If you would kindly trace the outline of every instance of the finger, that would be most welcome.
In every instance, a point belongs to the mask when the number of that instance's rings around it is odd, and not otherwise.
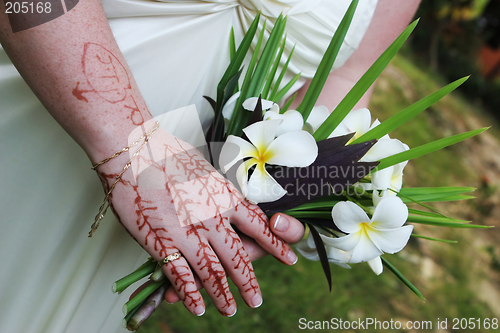
[[[183,302],[184,305],[189,311],[197,316],[203,315],[205,311],[205,307],[202,296],[197,287],[195,282],[193,273],[186,260],[184,257],[180,257],[163,265],[162,269],[167,278],[170,280],[178,296]]]
[[[167,302],[168,303],[173,304],[181,300],[177,294],[174,287],[172,286],[170,286],[167,290],[165,294],[165,299]],[[199,278],[195,275],[195,279],[196,287],[199,291],[200,290],[204,287],[203,286]]]
[[[251,261],[246,251],[238,234],[234,231],[230,225],[223,225],[220,229],[219,237],[212,245],[225,269],[227,273],[239,291],[248,306],[255,308],[259,307],[262,303],[262,294],[257,281]]]
[[[273,233],[279,237],[284,241],[290,244],[294,244],[298,242],[303,238],[305,230],[304,226],[301,222],[294,218],[285,214],[281,213],[276,213],[271,217],[270,222],[270,228]]]
[[[289,245],[271,231],[267,217],[257,205],[251,204],[245,201],[239,203],[231,217],[232,221],[241,232],[252,238],[265,250],[287,265],[292,265],[297,261],[297,257]]]
[[[202,223],[197,223],[196,225],[192,225],[187,233],[198,238],[198,244],[183,245],[191,247],[186,249],[186,259],[190,262],[196,275],[197,274],[208,294],[211,298],[215,306],[222,315],[230,317],[236,313],[236,303],[230,291],[226,273],[218,257],[206,239],[202,234],[209,229]]]

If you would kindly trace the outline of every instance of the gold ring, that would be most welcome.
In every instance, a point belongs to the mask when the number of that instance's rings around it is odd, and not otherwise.
[[[180,258],[182,256],[180,252],[176,252],[174,253],[169,255],[162,260],[163,265],[164,264],[168,264],[168,263]]]

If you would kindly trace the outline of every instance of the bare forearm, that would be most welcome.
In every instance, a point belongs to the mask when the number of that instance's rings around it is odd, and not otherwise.
[[[82,147],[94,162],[110,155],[116,148],[127,146],[127,135],[135,127],[151,117],[121,53],[114,39],[99,0],[81,0],[76,7],[66,14],[54,20],[27,30],[13,33],[9,25],[3,2],[0,2],[0,41],[14,64],[33,91],[51,114]]]
[[[335,108],[350,90],[354,85],[375,61],[404,29],[408,24],[414,15],[421,0],[379,0],[372,20],[369,27],[358,48],[346,62],[342,67],[331,73],[317,102],[317,105],[326,105],[331,111]],[[367,92],[354,108],[355,109],[367,107],[371,95],[372,87]],[[295,103],[297,105],[302,98],[309,84],[308,82],[300,91]]]

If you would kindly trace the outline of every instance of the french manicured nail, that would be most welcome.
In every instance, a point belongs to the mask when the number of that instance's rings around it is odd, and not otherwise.
[[[253,308],[257,308],[261,306],[263,302],[263,300],[261,294],[257,293],[257,294],[253,296],[251,303]]]
[[[235,315],[237,311],[237,309],[235,305],[231,305],[227,310],[227,312],[226,312],[228,317],[231,317]]]
[[[294,264],[296,263],[298,259],[297,255],[292,251],[294,250],[289,250],[288,255],[288,259],[290,263]]]
[[[205,312],[205,308],[203,307],[196,307],[194,310],[195,315],[198,316],[202,316]]]
[[[279,214],[276,219],[275,221],[274,228],[276,231],[283,232],[287,231],[287,230],[289,227],[289,221],[286,217],[281,214]]]

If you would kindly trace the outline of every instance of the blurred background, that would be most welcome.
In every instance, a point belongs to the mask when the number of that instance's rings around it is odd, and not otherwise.
[[[332,265],[334,287],[330,293],[319,262],[311,262],[301,258],[295,266],[287,267],[270,258],[265,258],[253,263],[265,298],[263,305],[257,310],[249,309],[240,298],[235,299],[239,305],[238,312],[233,318],[223,318],[208,300],[206,314],[201,318],[196,318],[188,313],[181,304],[165,304],[140,328],[139,333],[204,332],[299,332],[299,319],[304,318],[308,321],[328,321],[335,317],[344,320],[375,318],[380,321],[432,321],[432,332],[453,332],[454,318],[474,318],[475,328],[455,326],[461,331],[474,332],[500,332],[492,326],[485,328],[484,323],[500,319],[500,252],[497,245],[500,241],[500,198],[498,185],[500,180],[500,42],[500,0],[423,0],[417,14],[421,19],[411,38],[377,81],[371,105],[372,114],[382,121],[418,100],[460,77],[472,75],[465,84],[391,135],[414,147],[439,138],[482,127],[493,126],[487,132],[460,144],[411,161],[405,169],[404,186],[476,186],[475,200],[433,205],[447,215],[472,221],[476,224],[497,226],[491,229],[452,229],[415,225],[417,234],[459,241],[456,245],[412,238],[407,248],[398,254],[385,256],[425,295],[426,301],[422,301],[386,269],[380,276],[375,276],[366,264],[358,264],[347,270]],[[437,321],[447,320],[447,328],[437,329]],[[239,293],[232,288],[234,296]],[[376,331],[372,328],[361,331]]]

